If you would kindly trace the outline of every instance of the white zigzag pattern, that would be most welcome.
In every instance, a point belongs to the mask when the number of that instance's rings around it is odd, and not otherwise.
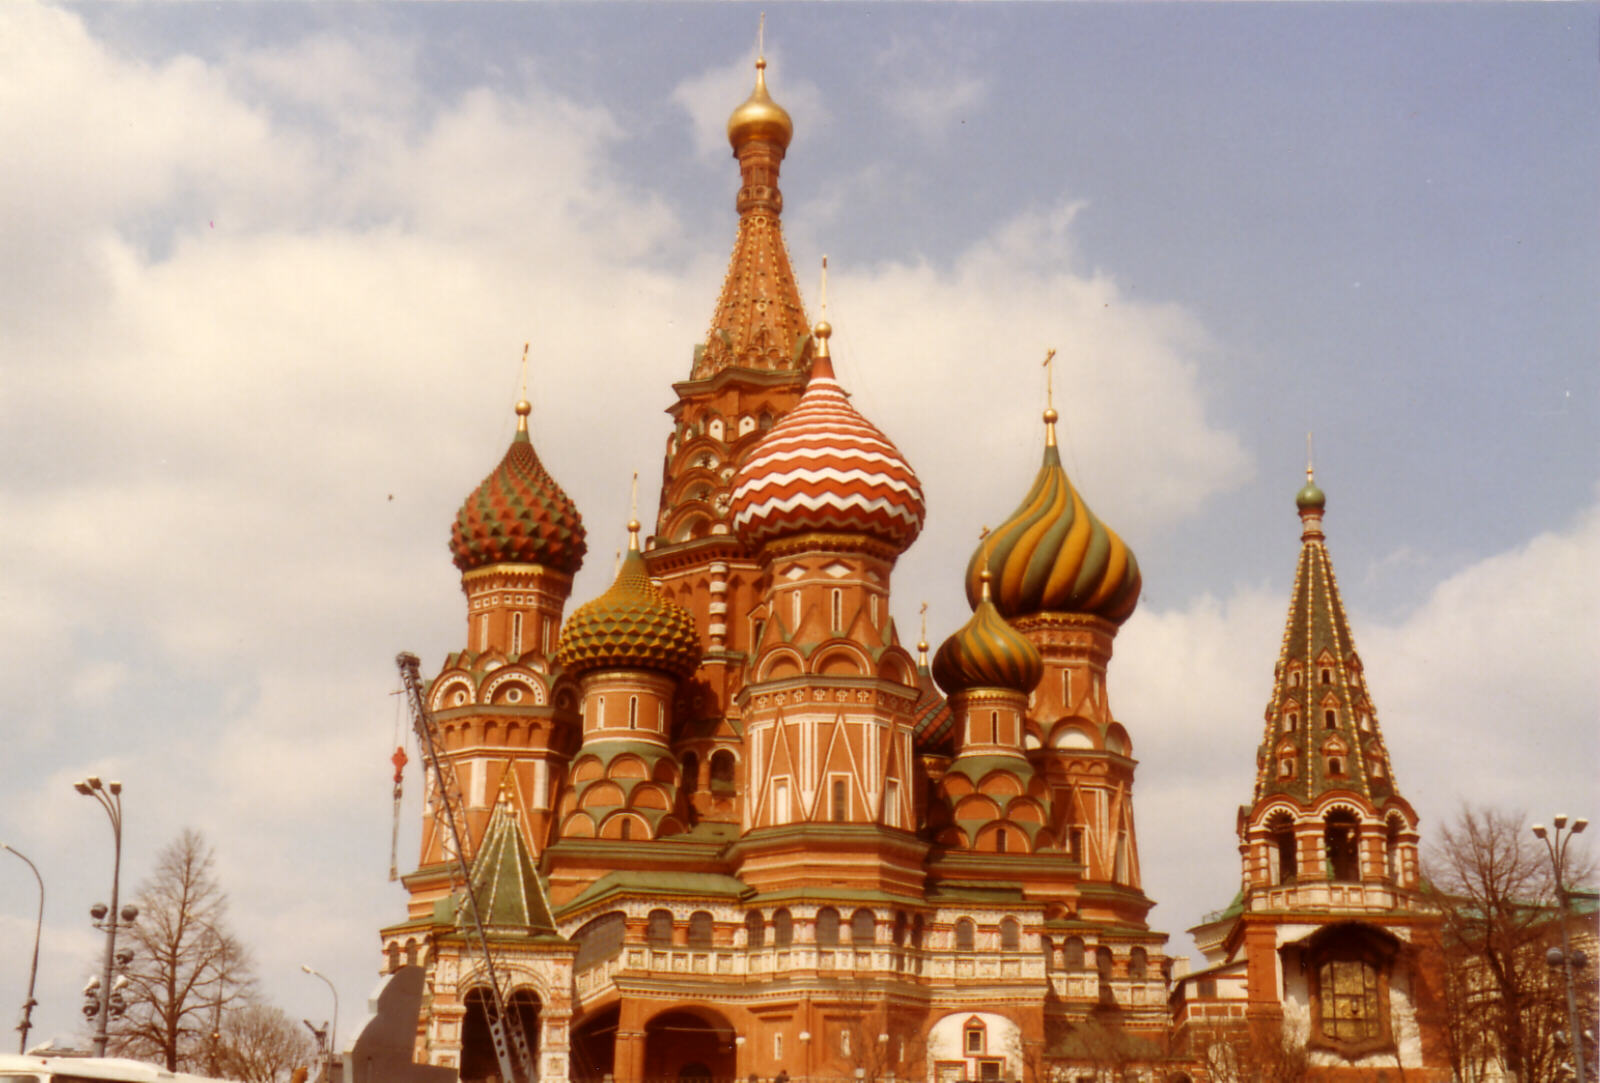
[[[920,528],[920,518],[913,509],[881,497],[869,500],[855,494],[846,494],[843,499],[837,499],[838,494],[828,494],[835,499],[819,500],[811,494],[801,494],[787,499],[773,498],[742,510],[735,516],[735,528],[742,527],[757,519],[770,519],[776,514],[796,511],[845,510],[886,513],[890,518],[901,520],[913,528]]]
[[[884,487],[910,496],[920,504],[923,499],[919,486],[884,473],[860,469],[842,470],[830,467],[816,468],[797,467],[789,470],[768,473],[741,483],[733,494],[733,500],[737,501],[763,489],[799,481],[808,483],[829,482],[848,484],[860,482],[869,486]],[[829,493],[836,496],[852,494]]]

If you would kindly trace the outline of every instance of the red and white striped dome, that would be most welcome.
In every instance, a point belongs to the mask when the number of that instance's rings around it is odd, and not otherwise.
[[[848,395],[835,378],[826,345],[831,329],[823,322],[815,330],[817,354],[809,382],[799,402],[753,448],[733,479],[731,506],[733,529],[752,549],[774,538],[812,532],[864,533],[904,551],[919,534],[925,515],[925,501],[917,476],[896,447],[850,404]]]

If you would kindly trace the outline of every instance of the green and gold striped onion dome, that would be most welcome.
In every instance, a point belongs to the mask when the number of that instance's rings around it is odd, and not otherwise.
[[[975,605],[980,596],[983,555],[987,551],[995,608],[1008,619],[1046,612],[1090,614],[1120,625],[1136,607],[1142,583],[1136,558],[1124,541],[1091,512],[1062,469],[1058,448],[1052,443],[1046,445],[1042,466],[1025,500],[988,538],[970,560],[965,578],[968,601]]]
[[[702,651],[692,614],[667,598],[652,585],[640,551],[630,548],[611,587],[602,595],[577,608],[563,626],[554,656],[566,669],[578,673],[598,669],[651,669],[684,678],[697,668]]]
[[[1032,691],[1042,677],[1043,663],[1040,653],[1026,637],[1008,624],[988,598],[980,600],[969,621],[940,645],[931,667],[934,678],[945,693],[950,695],[976,688],[1011,689],[1025,694]]]
[[[585,529],[574,503],[543,467],[525,430],[517,433],[501,462],[464,501],[452,529],[450,545],[455,565],[463,572],[498,563],[538,564],[572,575],[580,568],[586,549]]]

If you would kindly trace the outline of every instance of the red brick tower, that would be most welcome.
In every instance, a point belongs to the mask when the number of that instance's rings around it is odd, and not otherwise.
[[[1301,551],[1257,761],[1253,804],[1240,808],[1238,822],[1243,878],[1239,898],[1215,919],[1193,931],[1211,966],[1187,978],[1178,991],[1179,1020],[1193,1045],[1215,1045],[1217,1028],[1247,1028],[1230,1039],[1238,1055],[1280,1061],[1298,1056],[1318,1079],[1362,1079],[1399,1069],[1428,1080],[1448,1077],[1436,983],[1441,915],[1419,889],[1417,816],[1397,788],[1327,550],[1322,526],[1325,498],[1307,469],[1307,482],[1295,497],[1301,521]]]

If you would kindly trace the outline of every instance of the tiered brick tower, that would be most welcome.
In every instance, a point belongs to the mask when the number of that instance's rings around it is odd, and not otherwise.
[[[1141,580],[1130,550],[1090,512],[1062,469],[1048,411],[1043,465],[1021,508],[989,538],[967,574],[973,619],[944,644],[933,667],[902,647],[891,613],[892,572],[927,515],[922,485],[894,443],[855,408],[833,372],[828,324],[808,327],[780,231],[779,168],[795,131],[757,64],[755,91],[728,122],[740,174],[737,240],[710,330],[673,402],[655,533],[640,543],[638,525],[612,588],[561,620],[584,540],[577,511],[538,464],[524,421],[505,461],[465,503],[452,542],[468,603],[467,647],[448,658],[427,694],[466,801],[472,876],[507,996],[545,1080],[770,1077],[1022,1078],[1049,1061],[1101,1069],[1087,1043],[1119,1035],[1154,1057],[1166,1022],[1166,937],[1147,928],[1134,833],[1132,740],[1109,706],[1105,678],[1115,632],[1136,606]],[[495,1071],[483,1014],[484,967],[468,952],[435,802],[430,799],[407,920],[383,931],[388,968],[416,961],[427,975],[416,1057],[479,1081]]]
[[[1191,1049],[1227,1050],[1264,1070],[1298,1056],[1315,1078],[1362,1080],[1399,1069],[1409,1078],[1448,1078],[1435,976],[1441,916],[1419,888],[1417,814],[1399,793],[1336,583],[1322,528],[1325,498],[1310,472],[1296,499],[1302,525],[1300,558],[1259,751],[1253,804],[1240,808],[1238,823],[1243,880],[1240,896],[1216,918],[1192,931],[1211,965],[1187,977],[1174,993],[1181,1036]]]

